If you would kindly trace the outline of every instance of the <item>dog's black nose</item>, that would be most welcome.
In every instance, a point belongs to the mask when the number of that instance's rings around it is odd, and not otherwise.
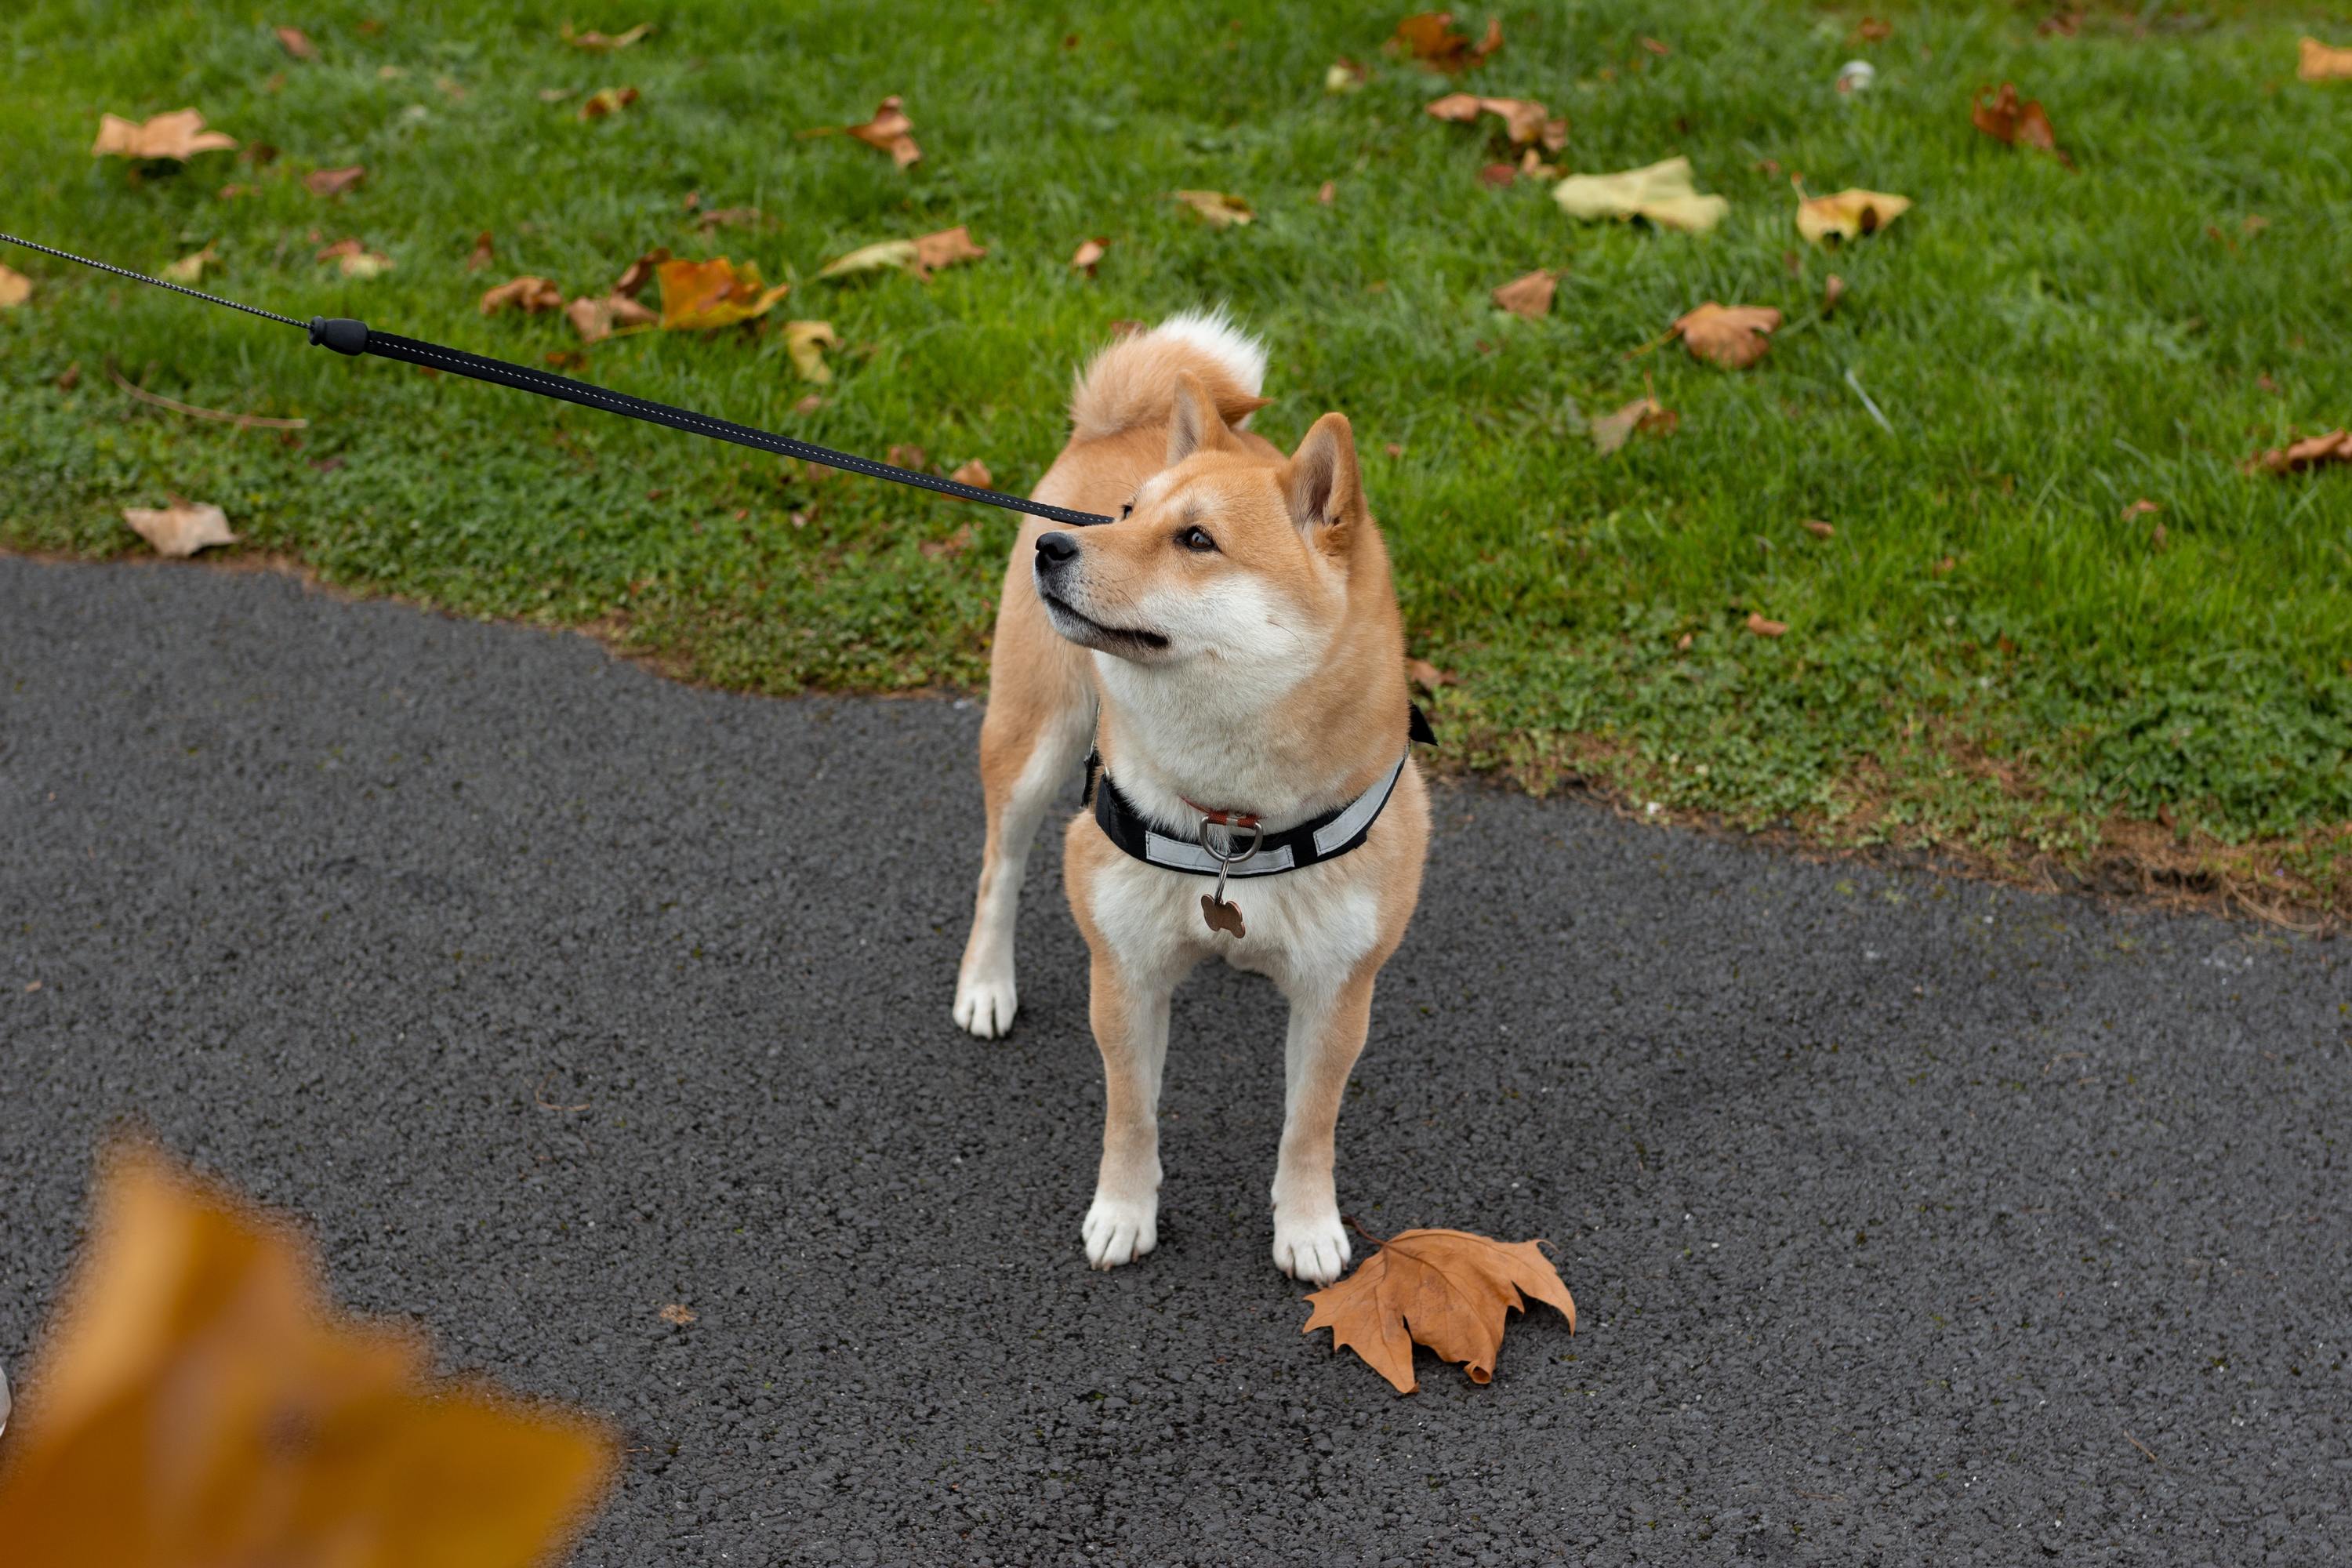
[[[1060,566],[1075,559],[1079,552],[1079,546],[1074,536],[1066,532],[1050,531],[1038,536],[1036,549],[1042,565],[1048,568]]]

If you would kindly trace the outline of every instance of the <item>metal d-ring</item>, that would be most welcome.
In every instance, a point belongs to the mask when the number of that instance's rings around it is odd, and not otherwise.
[[[1248,847],[1237,853],[1232,852],[1236,834],[1232,823],[1218,823],[1204,815],[1199,833],[1199,841],[1204,852],[1218,862],[1219,869],[1214,899],[1217,903],[1223,904],[1228,876],[1232,867],[1244,863],[1256,854],[1264,840],[1265,831],[1262,823],[1252,821],[1247,825],[1254,837]],[[1221,851],[1210,838],[1211,826],[1222,826],[1224,831],[1225,847]]]

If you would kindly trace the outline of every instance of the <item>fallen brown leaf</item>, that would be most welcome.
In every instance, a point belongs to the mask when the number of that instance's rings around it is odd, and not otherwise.
[[[735,226],[750,226],[759,224],[762,216],[760,209],[749,206],[713,209],[703,213],[697,218],[697,226],[706,233],[719,227]]]
[[[1776,308],[1747,306],[1726,307],[1710,300],[1676,320],[1670,331],[1681,337],[1691,355],[1730,369],[1744,368],[1764,356],[1769,346],[1769,335],[1781,322],[1781,314]]]
[[[366,177],[364,166],[353,165],[341,167],[316,170],[304,176],[303,183],[306,189],[314,196],[328,197],[339,195],[351,190]]]
[[[2308,81],[2352,79],[2352,47],[2332,47],[2311,37],[2303,37],[2299,41],[2298,79]]]
[[[833,381],[833,372],[823,357],[824,351],[840,347],[840,340],[828,322],[821,321],[794,321],[785,323],[784,337],[788,354],[801,380],[821,384]]]
[[[1890,22],[1866,15],[1857,25],[1850,36],[1851,41],[1857,43],[1869,43],[1883,42],[1892,37],[1893,27]]]
[[[730,258],[720,258],[706,261],[670,260],[657,265],[661,291],[660,326],[666,331],[708,331],[732,325],[763,315],[789,291],[789,284],[763,285],[756,264],[746,262],[740,274]]]
[[[1654,396],[1643,396],[1591,423],[1590,434],[1596,450],[1604,456],[1622,448],[1635,433],[1664,435],[1670,434],[1678,426],[1679,416],[1663,406]]]
[[[23,305],[29,300],[32,290],[31,279],[4,264],[0,264],[0,309],[13,309]]]
[[[1566,145],[1567,123],[1564,118],[1553,119],[1545,105],[1536,100],[1484,97],[1456,91],[1424,105],[1424,112],[1434,118],[1456,123],[1473,123],[1483,114],[1491,113],[1504,120],[1506,132],[1514,147],[1539,142],[1548,150],[1556,151]]]
[[[1172,193],[1172,199],[1188,205],[1204,221],[1216,228],[1250,224],[1255,215],[1248,203],[1241,198],[1222,192],[1201,190],[1180,190]]]
[[[0,1482],[0,1531],[13,1563],[323,1563],[362,1568],[426,1563],[502,1568],[556,1559],[584,1521],[616,1458],[609,1431],[575,1415],[515,1405],[485,1386],[434,1379],[430,1345],[411,1328],[347,1317],[331,1308],[312,1256],[290,1224],[255,1213],[149,1151],[121,1145],[107,1157],[89,1241],[49,1333],[37,1383],[41,1397],[8,1432],[9,1463]]]
[[[2026,145],[2058,154],[2053,125],[2040,100],[2020,100],[2014,83],[2004,82],[1989,102],[1985,95],[1993,89],[1979,89],[1972,110],[1972,122],[1979,132],[2011,145]]]
[[[1454,16],[1450,10],[1410,16],[1400,22],[1391,39],[1384,47],[1393,53],[1402,52],[1428,69],[1454,75],[1478,65],[1500,47],[1503,42],[1499,19],[1490,19],[1486,34],[1475,44],[1467,35],[1453,30]]]
[[[1328,68],[1323,81],[1327,93],[1348,93],[1359,90],[1369,81],[1369,68],[1346,57],[1341,57]]]
[[[2138,516],[2159,513],[2164,510],[2161,506],[2146,498],[2138,498],[2123,509],[2121,515],[2123,521],[2128,521]]]
[[[1105,238],[1098,237],[1084,240],[1072,256],[1069,266],[1072,270],[1082,271],[1091,278],[1096,275],[1097,267],[1105,254],[1108,241]]]
[[[918,547],[920,553],[933,560],[952,559],[964,553],[973,542],[973,534],[971,525],[967,522],[960,525],[954,533],[944,538],[921,541]]]
[[[1873,235],[1906,211],[1912,204],[1909,197],[1860,189],[1849,189],[1829,195],[1811,198],[1800,197],[1795,222],[1803,238],[1817,246],[1826,246],[1832,239],[1847,240]]]
[[[300,28],[283,26],[273,28],[275,37],[289,56],[299,60],[309,61],[316,58],[317,51],[312,42]]]
[[[221,507],[207,503],[193,504],[176,500],[169,506],[161,509],[122,508],[121,516],[160,555],[171,558],[186,558],[207,547],[236,543]]]
[[[929,455],[920,446],[912,444],[892,444],[887,448],[886,460],[892,465],[919,471],[928,471]]]
[[[1454,678],[1428,660],[1417,658],[1409,658],[1405,662],[1406,672],[1410,680],[1425,689],[1433,692],[1444,686],[1454,682]]]
[[[1328,180],[1318,187],[1316,199],[1319,204],[1328,206],[1334,205],[1336,198],[1336,182]]]
[[[566,317],[584,343],[592,344],[608,339],[616,328],[653,325],[660,321],[658,313],[628,296],[615,293],[602,298],[582,297],[572,301],[565,309]]]
[[[583,122],[602,119],[636,103],[641,97],[639,89],[633,86],[598,89],[583,100],[579,110],[579,117]]]
[[[487,230],[478,235],[473,247],[466,258],[465,268],[467,272],[478,272],[487,268],[495,259],[495,246],[493,233]]]
[[[860,141],[889,154],[898,167],[904,169],[919,161],[923,154],[911,135],[912,121],[904,111],[902,97],[894,93],[883,100],[870,121],[842,128]]]
[[[1546,1302],[1563,1313],[1574,1332],[1576,1307],[1557,1269],[1534,1240],[1507,1245],[1486,1237],[1448,1229],[1413,1229],[1387,1239],[1348,1277],[1306,1298],[1314,1309],[1302,1332],[1329,1328],[1334,1349],[1351,1349],[1404,1394],[1418,1390],[1412,1360],[1415,1343],[1428,1346],[1445,1361],[1460,1363],[1473,1384],[1489,1383],[1510,1311],[1526,1312],[1530,1300]]]
[[[1549,312],[1554,300],[1559,274],[1551,269],[1538,268],[1492,290],[1494,304],[1507,310],[1530,320],[1540,319]]]
[[[975,458],[957,467],[948,477],[959,483],[985,489],[993,488],[993,477],[984,462]]]
[[[824,406],[825,400],[820,394],[812,393],[804,395],[794,404],[793,412],[799,416],[805,416],[814,414]]]
[[[642,255],[631,263],[614,285],[613,293],[633,299],[654,279],[660,265],[672,258],[667,247],[656,247]]]
[[[343,276],[362,280],[374,279],[395,265],[387,256],[367,250],[356,237],[346,237],[325,247],[317,253],[316,260],[334,261]]]
[[[961,262],[984,258],[988,250],[972,243],[966,226],[960,225],[955,227],[921,236],[915,240],[918,276]]]
[[[534,314],[562,308],[563,300],[561,289],[547,279],[525,274],[485,291],[479,299],[479,312],[487,317],[509,308]]]
[[[74,361],[55,378],[53,384],[59,392],[72,392],[79,384],[82,373],[79,361]],[[0,298],[5,298],[5,281],[0,279]],[[5,273],[8,269],[0,266],[0,273]]]
[[[639,24],[618,35],[609,36],[595,30],[575,33],[568,20],[561,26],[561,40],[575,48],[594,52],[609,52],[626,48],[640,41],[653,31],[652,24]]]
[[[1948,575],[1957,569],[1958,563],[1955,557],[1948,555],[1936,563],[1931,569],[1933,574],[1940,577]]]
[[[232,150],[237,146],[236,140],[221,132],[204,130],[204,115],[191,108],[155,116],[142,122],[135,122],[110,114],[102,114],[100,129],[91,149],[92,156],[121,156],[139,160],[164,159],[184,162],[203,152]]]
[[[670,1303],[659,1309],[658,1315],[663,1321],[675,1326],[687,1326],[696,1321],[698,1316],[689,1308],[680,1303]]]
[[[1822,311],[1825,317],[1832,312],[1846,292],[1846,285],[1839,275],[1832,273],[1828,275],[1825,280]]]
[[[827,264],[818,272],[819,279],[835,279],[872,271],[894,268],[904,270],[927,282],[932,269],[986,256],[986,249],[973,244],[964,225],[914,238],[877,242],[854,250]]]
[[[1804,530],[1817,538],[1827,539],[1834,536],[1836,531],[1831,523],[1821,520],[1805,520],[1800,524]]]
[[[1759,613],[1751,611],[1744,623],[1744,629],[1753,635],[1769,638],[1777,638],[1785,635],[1789,627],[1785,623],[1767,618]]]
[[[2258,468],[2275,474],[2297,473],[2331,463],[2352,464],[2352,431],[2340,429],[2290,444],[2284,448],[2270,448],[2242,465],[2249,473]]]
[[[1517,167],[1508,163],[1493,163],[1481,167],[1477,174],[1482,184],[1493,188],[1506,188],[1515,184],[1518,175]]]

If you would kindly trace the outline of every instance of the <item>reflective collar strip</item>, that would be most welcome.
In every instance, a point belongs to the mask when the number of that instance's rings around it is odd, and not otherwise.
[[[1344,808],[1268,837],[1254,856],[1231,867],[1229,876],[1239,879],[1278,874],[1339,857],[1359,847],[1391,798],[1410,753],[1402,756],[1382,779]],[[1171,870],[1210,877],[1217,875],[1220,863],[1194,839],[1170,836],[1150,826],[1105,773],[1097,781],[1094,802],[1096,820],[1115,845],[1131,857]]]

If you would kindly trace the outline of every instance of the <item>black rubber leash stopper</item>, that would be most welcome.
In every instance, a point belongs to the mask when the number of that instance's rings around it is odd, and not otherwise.
[[[364,352],[369,337],[369,329],[365,323],[357,320],[312,317],[309,329],[309,342],[314,346],[322,345],[345,355],[357,355]]]

